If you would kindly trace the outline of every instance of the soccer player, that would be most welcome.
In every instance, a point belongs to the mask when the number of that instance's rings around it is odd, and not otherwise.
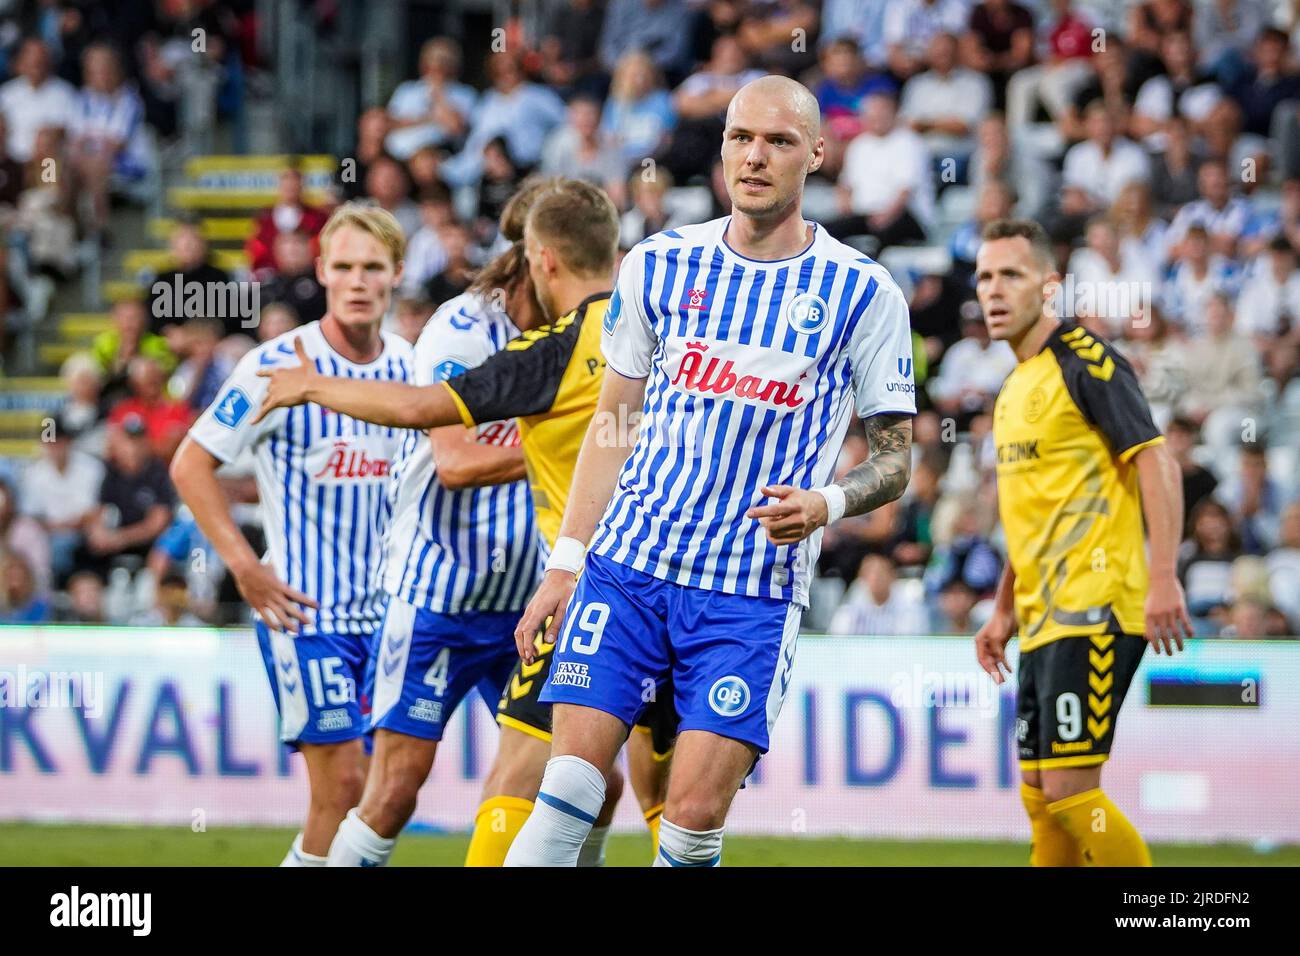
[[[1122,703],[1146,646],[1171,655],[1193,631],[1174,563],[1183,523],[1180,471],[1155,425],[1131,365],[1105,341],[1078,325],[1058,321],[1050,300],[1059,282],[1048,237],[1039,224],[1024,220],[997,220],[985,229],[976,264],[977,293],[992,339],[1008,341],[1019,360],[997,397],[994,413],[999,508],[1009,552],[992,616],[974,637],[979,664],[1000,684],[1004,679],[1006,645],[1018,628],[1020,649],[1016,722],[1024,803],[1030,819],[1032,865],[1149,866],[1151,857],[1139,833],[1100,788],[1102,765],[1109,755]]]
[[[909,474],[911,421],[915,409],[906,300],[885,269],[802,218],[803,181],[824,159],[817,101],[803,85],[768,75],[744,85],[729,104],[721,155],[732,215],[652,236],[634,248],[623,262],[604,327],[603,350],[608,367],[597,415],[643,414],[635,448],[618,447],[590,428],[581,450],[568,506],[544,579],[515,632],[524,660],[536,657],[531,635],[549,617],[545,640],[555,643],[550,680],[541,697],[553,705],[554,740],[536,806],[507,855],[508,865],[573,865],[603,798],[604,776],[643,706],[643,688],[670,679],[680,723],[659,838],[656,866],[718,866],[728,806],[768,741],[790,679],[798,627],[824,526],[842,516],[865,513],[902,495]],[[826,485],[854,408],[865,421],[871,455],[837,483]]]
[[[266,383],[258,371],[301,361],[337,376],[404,382],[409,380],[412,354],[409,344],[379,328],[401,273],[404,242],[397,220],[381,209],[349,203],[336,210],[321,231],[317,277],[327,292],[326,316],[265,343],[244,356],[214,402],[196,422],[172,462],[171,475],[180,495],[234,577],[239,591],[256,614],[256,631],[280,717],[281,738],[304,754],[310,783],[310,805],[305,822],[282,866],[322,866],[338,825],[360,799],[365,777],[362,702],[358,699],[371,637],[382,621],[385,600],[374,584],[391,509],[388,495],[390,470],[404,435],[400,429],[376,426],[311,405],[254,420]],[[269,554],[259,561],[231,517],[215,471],[247,449],[252,451]],[[297,357],[291,340],[301,343]]]
[[[474,427],[476,423],[517,416],[543,550],[554,542],[562,517],[579,448],[593,415],[606,368],[598,345],[608,303],[618,232],[617,212],[599,189],[575,180],[554,180],[533,200],[525,228],[524,256],[542,307],[553,323],[528,331],[475,368],[435,385],[418,387],[328,378],[305,367],[274,370],[261,413],[309,400],[370,421],[413,428]],[[500,866],[514,837],[531,811],[550,751],[551,711],[538,699],[548,673],[550,653],[540,653],[536,660],[518,661],[504,689],[498,711],[501,734],[496,761],[487,778],[467,859],[469,865]],[[654,706],[644,720],[650,733],[638,734],[632,753],[633,782],[649,825],[655,825],[676,723],[668,701]],[[584,862],[598,863],[617,792],[610,791],[583,852]],[[620,441],[628,418],[603,421],[611,440]]]
[[[378,866],[386,864],[399,834],[416,807],[419,790],[430,773],[446,722],[464,697],[477,687],[492,710],[518,660],[513,639],[514,625],[541,571],[533,512],[516,423],[512,420],[482,421],[472,429],[458,423],[421,433],[409,431],[395,470],[394,513],[385,551],[383,587],[388,605],[371,652],[366,677],[374,749],[361,802],[342,822],[327,855],[330,866]],[[544,185],[536,182],[517,191],[501,214],[500,228],[513,245],[484,268],[467,291],[443,304],[426,323],[415,346],[413,381],[420,386],[443,381],[473,368],[543,321],[522,252],[523,226],[529,207]]]

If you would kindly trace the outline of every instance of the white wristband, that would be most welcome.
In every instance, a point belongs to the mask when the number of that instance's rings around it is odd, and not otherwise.
[[[585,555],[586,547],[580,540],[570,537],[561,536],[557,540],[545,565],[545,570],[564,570],[576,576],[581,568]]]
[[[831,524],[843,516],[846,509],[846,498],[844,490],[836,484],[831,484],[814,490],[826,500],[828,512],[827,525]]]

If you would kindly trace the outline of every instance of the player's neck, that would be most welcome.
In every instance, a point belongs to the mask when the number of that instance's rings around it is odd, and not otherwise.
[[[345,325],[337,321],[331,314],[327,314],[320,322],[320,329],[326,341],[333,350],[346,360],[357,365],[364,365],[373,362],[383,352],[383,344],[380,332],[380,322],[358,326]]]
[[[757,260],[780,260],[798,255],[808,247],[813,238],[813,227],[806,223],[802,215],[801,206],[795,205],[788,214],[778,220],[756,219],[734,208],[723,238],[730,248],[744,257]]]
[[[557,279],[552,286],[553,295],[552,299],[555,315],[549,317],[549,321],[553,321],[575,309],[585,300],[593,296],[610,290],[611,284],[607,279],[600,277],[593,278],[573,276],[569,276],[562,279]]]
[[[1043,312],[1035,323],[1029,327],[1019,339],[1008,339],[1009,343],[1012,347],[1018,361],[1022,363],[1032,358],[1040,352],[1051,334],[1061,324],[1054,314]]]

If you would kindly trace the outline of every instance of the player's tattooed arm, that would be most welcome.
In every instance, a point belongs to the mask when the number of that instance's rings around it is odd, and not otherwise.
[[[864,422],[870,452],[865,459],[835,482],[845,491],[845,516],[865,514],[899,498],[910,480],[911,461],[912,419],[910,415],[882,414],[869,417]]]

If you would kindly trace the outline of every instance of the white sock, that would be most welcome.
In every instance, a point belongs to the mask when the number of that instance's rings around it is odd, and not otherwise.
[[[290,850],[279,866],[284,867],[322,867],[326,865],[326,857],[306,853],[302,848],[303,833],[299,832],[295,837]]]
[[[581,847],[576,866],[581,867],[600,867],[605,865],[605,846],[610,828],[606,826],[593,826]]]
[[[705,831],[694,831],[676,825],[666,819],[660,821],[659,842],[659,851],[653,863],[653,867],[719,867],[720,862],[724,828]]]
[[[352,808],[341,823],[330,847],[327,865],[333,867],[378,867],[386,864],[396,842],[395,838],[384,838],[375,833],[359,816],[357,808]]]
[[[532,866],[576,866],[584,843],[604,802],[605,776],[587,761],[575,756],[564,755],[549,759],[533,810],[511,846],[504,863],[507,867]]]

